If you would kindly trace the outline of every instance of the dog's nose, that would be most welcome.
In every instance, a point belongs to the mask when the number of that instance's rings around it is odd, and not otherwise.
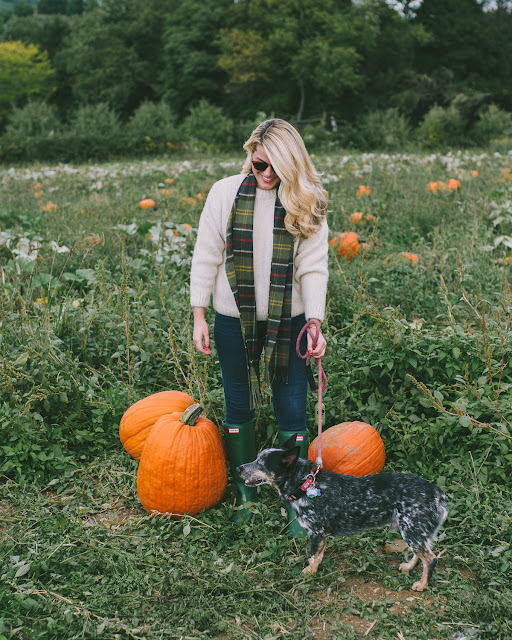
[[[242,467],[241,465],[237,467],[235,468],[237,469],[235,469],[238,475],[239,474],[240,476],[240,472]]]

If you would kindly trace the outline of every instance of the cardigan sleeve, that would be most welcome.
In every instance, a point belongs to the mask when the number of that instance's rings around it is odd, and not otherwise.
[[[324,218],[317,232],[308,238],[300,240],[295,257],[294,276],[301,284],[306,319],[315,318],[324,321],[328,276],[328,226],[326,218]]]
[[[198,233],[192,260],[190,280],[190,302],[193,307],[209,307],[210,300],[218,270],[223,263],[225,247],[224,229],[222,228],[223,220],[223,206],[221,190],[216,182],[209,193],[199,221]]]

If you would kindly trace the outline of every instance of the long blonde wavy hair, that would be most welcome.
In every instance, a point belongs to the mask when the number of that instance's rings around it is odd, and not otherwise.
[[[327,212],[328,204],[327,192],[323,187],[318,173],[313,165],[301,136],[292,125],[281,119],[274,118],[262,122],[253,132],[243,146],[247,153],[247,158],[242,169],[242,173],[252,173],[252,156],[259,143],[264,147],[276,175],[280,178],[279,197],[286,211],[285,226],[292,235],[307,238],[316,232]]]

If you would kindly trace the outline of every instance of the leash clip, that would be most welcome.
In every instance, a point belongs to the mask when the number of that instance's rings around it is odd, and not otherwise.
[[[321,466],[316,466],[306,477],[305,481],[301,487],[302,490],[306,492],[307,497],[313,498],[321,495],[321,491],[315,485],[316,480],[316,476],[320,470]]]

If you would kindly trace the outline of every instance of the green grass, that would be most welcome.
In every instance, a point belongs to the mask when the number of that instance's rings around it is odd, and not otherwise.
[[[396,571],[406,554],[393,546],[397,535],[383,530],[330,542],[318,575],[304,579],[308,543],[288,540],[285,514],[275,492],[264,487],[250,526],[231,523],[233,495],[230,485],[220,505],[194,517],[177,520],[147,516],[135,492],[137,466],[117,440],[120,416],[135,400],[162,389],[181,388],[202,402],[209,417],[221,421],[223,401],[218,361],[196,356],[191,340],[188,280],[191,254],[204,197],[215,180],[238,171],[241,158],[138,161],[92,166],[37,166],[0,169],[0,555],[0,638],[217,638],[313,638],[502,639],[511,638],[512,399],[510,260],[512,243],[511,156],[457,154],[445,155],[347,155],[314,157],[331,196],[330,233],[356,229],[368,239],[361,256],[347,263],[332,251],[327,314],[325,429],[343,420],[365,420],[379,428],[386,448],[386,470],[414,472],[438,483],[450,496],[451,510],[436,549],[444,551],[431,587],[422,595],[408,590],[415,578]],[[257,438],[261,448],[273,442],[275,426],[270,405],[259,416]],[[426,193],[429,181],[461,180],[457,192]],[[377,220],[357,227],[348,218],[354,210],[373,214]],[[147,196],[157,201],[156,209],[140,210],[137,203]],[[404,250],[419,254],[416,267],[399,256]],[[310,394],[310,429],[315,432],[315,396]],[[360,184],[371,186],[372,196],[356,197]]]

